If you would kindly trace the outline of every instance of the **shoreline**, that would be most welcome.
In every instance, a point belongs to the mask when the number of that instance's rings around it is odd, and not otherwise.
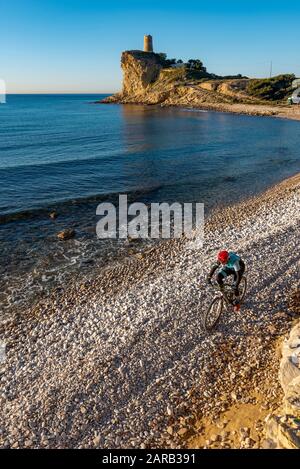
[[[297,285],[297,246],[298,242],[300,173],[268,189],[264,193],[213,213],[206,223],[205,247],[201,250],[189,251],[184,239],[168,241],[112,269],[108,268],[101,276],[87,283],[73,284],[65,295],[55,292],[26,313],[0,326],[0,340],[6,343],[7,360],[2,366],[3,393],[1,397],[1,412],[5,421],[0,447],[39,447],[46,448],[83,447],[123,448],[138,447],[184,447],[188,444],[181,439],[191,433],[191,422],[185,419],[192,411],[206,421],[233,402],[231,381],[235,362],[243,370],[251,363],[255,364],[246,382],[259,388],[264,369],[268,369],[266,361],[273,349],[271,345],[289,330],[287,296],[293,283]],[[201,329],[200,311],[207,300],[207,291],[202,287],[207,268],[225,237],[230,249],[237,249],[247,260],[251,297],[238,318],[224,317],[219,328],[208,337]],[[277,363],[274,357],[272,378],[267,373],[266,378],[275,383],[274,372]],[[280,394],[280,389],[276,386],[272,406]],[[188,430],[180,432],[180,418]],[[271,264],[275,252],[279,263]],[[259,277],[263,265],[265,279]],[[220,391],[227,399],[221,400]]]
[[[50,294],[55,300],[55,295],[64,295],[69,290],[75,289],[75,285],[93,283],[93,278],[97,276],[102,277],[102,271],[109,272],[115,264],[122,270],[124,265],[127,269],[131,264],[148,255],[157,244],[164,243],[166,247],[176,246],[174,242],[162,240],[147,240],[133,241],[125,240],[121,243],[101,242],[93,240],[94,227],[89,220],[92,216],[94,208],[90,201],[99,200],[97,196],[93,196],[85,207],[85,214],[91,213],[91,216],[83,216],[83,203],[80,199],[76,204],[67,202],[66,207],[58,205],[42,209],[39,218],[34,218],[24,225],[22,220],[15,221],[23,225],[21,234],[27,237],[32,225],[36,234],[39,224],[44,224],[41,234],[36,237],[29,247],[25,244],[24,252],[29,248],[35,248],[32,258],[25,262],[21,256],[15,258],[14,263],[8,264],[10,269],[8,275],[2,279],[2,291],[0,298],[2,312],[0,322],[12,322],[14,317],[19,317],[29,309],[32,309],[42,301],[48,299]],[[229,200],[224,200],[205,208],[205,214],[209,217],[220,208],[224,209],[247,200],[254,195],[245,194],[241,195],[235,194],[235,201]],[[57,237],[57,233],[67,228],[74,228],[76,232],[75,238],[69,241],[60,241]],[[73,219],[74,210],[82,214],[81,223],[84,229],[81,229],[79,222],[75,225]],[[9,223],[3,225],[8,241],[10,238],[10,231],[17,226]],[[74,255],[74,251],[79,257],[75,263],[70,262],[70,256]],[[58,260],[51,258],[46,264],[47,254],[59,256]],[[282,180],[282,176],[274,179],[269,188]],[[260,195],[266,188],[256,188],[255,195]],[[9,241],[4,248],[4,256],[11,252],[7,248]],[[57,218],[53,219],[48,215],[53,212],[57,213]],[[18,299],[15,303],[10,291],[14,291],[13,295]],[[134,197],[139,192],[133,192]],[[73,212],[67,207],[71,207]]]
[[[142,260],[148,268],[156,270],[158,268],[157,264],[152,263],[153,253],[161,252],[165,252],[165,258],[169,255],[170,251],[179,251],[185,242],[183,238],[178,239],[164,240],[157,240],[153,243],[146,243],[142,240],[127,242],[125,241],[124,246],[114,253],[110,259],[106,256],[102,262],[93,266],[93,270],[87,271],[81,275],[77,272],[72,273],[73,279],[67,279],[67,288],[60,284],[56,284],[46,291],[40,296],[32,300],[31,304],[18,308],[17,312],[12,316],[10,312],[4,314],[0,320],[0,333],[3,324],[14,323],[16,318],[26,317],[29,311],[29,314],[44,305],[55,301],[56,295],[64,295],[68,296],[68,290],[74,291],[77,289],[78,281],[83,291],[90,290],[89,285],[95,285],[96,278],[102,279],[97,285],[105,292],[114,274],[119,275],[119,271],[126,275],[131,269],[135,278],[134,270],[136,265],[140,265]],[[251,207],[257,207],[256,202],[263,196],[273,192],[279,186],[287,186],[297,179],[300,173],[297,173],[293,175],[274,183],[265,190],[261,190],[254,195],[241,197],[238,201],[214,206],[206,215],[206,225],[210,226],[212,220],[218,219],[220,213],[225,211],[225,214],[233,212],[238,208],[239,212],[239,221],[248,213]],[[50,207],[42,210],[48,215],[53,210],[57,208]],[[122,287],[118,280],[115,285],[118,292]],[[239,207],[246,207],[245,213]],[[62,223],[61,228],[56,228],[56,232],[64,226]]]
[[[207,103],[196,105],[198,104],[191,104],[188,102],[184,103],[166,103],[168,104],[151,103],[140,101],[122,99],[118,99],[110,101],[105,101],[109,98],[113,97],[115,95],[112,95],[101,101],[96,101],[95,104],[111,104],[134,105],[162,108],[176,108],[191,109],[240,115],[244,115],[262,117],[271,117],[299,121],[300,119],[300,105],[290,105],[252,104],[236,103],[230,104],[221,102],[218,104]]]
[[[273,117],[292,120],[299,121],[300,119],[300,106],[295,105],[291,106],[266,104],[253,104],[235,103],[231,104],[225,103],[221,103],[217,104],[205,104],[202,106],[193,105],[189,108],[195,109],[204,110],[215,112],[221,112],[240,115],[245,115],[263,117]],[[175,105],[175,103],[173,107],[185,107],[184,104]],[[172,107],[173,105],[168,105],[164,106],[162,103],[161,107]]]

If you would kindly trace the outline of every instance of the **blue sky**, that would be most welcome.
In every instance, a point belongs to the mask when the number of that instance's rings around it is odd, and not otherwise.
[[[300,5],[295,2],[259,1],[185,1],[130,0],[126,1],[74,0],[0,0],[1,25],[0,30],[0,78],[5,79],[8,93],[21,92],[115,92],[121,85],[120,57],[122,50],[143,48],[143,34],[153,34],[156,52],[166,52],[170,58],[200,58],[211,72],[219,74],[233,74],[240,73],[250,76],[268,76],[272,59],[274,74],[293,72],[300,77],[300,57],[299,53],[300,35]]]

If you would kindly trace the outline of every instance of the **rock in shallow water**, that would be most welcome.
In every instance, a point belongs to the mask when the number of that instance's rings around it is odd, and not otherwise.
[[[74,238],[76,233],[74,229],[67,229],[62,231],[57,234],[57,237],[62,240],[68,240],[72,238]]]

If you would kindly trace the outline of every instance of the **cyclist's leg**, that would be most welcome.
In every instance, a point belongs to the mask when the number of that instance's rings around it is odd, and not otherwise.
[[[240,279],[242,278],[245,272],[245,263],[241,260],[240,259],[241,274]]]
[[[238,276],[235,270],[234,272],[233,272],[234,282],[234,292],[236,299],[239,295],[239,283],[241,278],[240,276],[238,280]]]
[[[238,297],[239,295],[239,285],[244,274],[245,270],[245,265],[243,261],[240,261],[240,268],[241,266],[239,273],[239,277],[238,281],[235,286],[235,296]],[[236,272],[234,272],[234,280],[236,283],[237,276]]]
[[[233,273],[235,285],[234,286],[234,294],[235,298],[233,300],[234,311],[237,312],[240,310],[239,290],[239,285],[241,277],[240,274],[238,277],[238,274],[234,271]]]
[[[239,273],[238,280],[235,285],[235,289],[234,291],[235,295],[235,299],[233,303],[234,305],[234,311],[237,312],[240,310],[240,302],[239,285],[243,276],[245,269],[245,265],[243,261],[240,261],[240,268],[241,266]],[[234,279],[236,282],[237,278],[237,274],[235,271]]]

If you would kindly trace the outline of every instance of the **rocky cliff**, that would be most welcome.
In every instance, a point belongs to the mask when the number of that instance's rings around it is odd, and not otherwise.
[[[258,81],[244,78],[226,78],[203,72],[201,76],[197,78],[186,68],[181,68],[166,66],[166,62],[160,55],[153,52],[144,52],[137,50],[122,52],[121,65],[123,72],[123,84],[122,91],[101,101],[101,103],[144,104],[166,106],[179,106],[242,114],[285,117],[300,120],[300,111],[299,107],[284,106],[284,103],[279,105],[273,102],[260,99],[249,92],[249,84]]]
[[[279,378],[284,394],[282,405],[275,414],[271,414],[267,419],[266,424],[267,447],[271,448],[288,449],[300,449],[300,322],[298,322],[292,330],[288,338],[283,342],[282,349],[282,357],[279,372]]]
[[[167,67],[159,54],[135,50],[122,52],[121,65],[123,72],[123,82],[122,91],[105,99],[101,103],[127,103],[167,106],[177,106],[190,107],[256,115],[273,115],[278,114],[278,110],[272,105],[262,105],[261,101],[247,94],[247,84],[249,80],[241,79],[193,79],[185,68]]]
[[[121,63],[124,76],[123,81],[123,89],[122,93],[124,97],[138,96],[145,93],[150,89],[152,84],[158,80],[160,72],[162,68],[160,58],[157,54],[153,53],[137,51],[127,51],[122,54]]]
[[[157,54],[149,52],[135,51],[126,51],[122,53],[121,61],[121,65],[123,72],[123,83],[122,92],[116,94],[105,99],[103,102],[110,103],[116,102],[127,103],[134,103],[157,104],[163,102],[168,96],[175,84],[173,77],[179,74],[174,69],[175,75],[171,69],[172,80],[166,79],[166,73],[162,65],[161,57]]]
[[[185,69],[181,68],[164,67],[162,59],[159,54],[139,51],[126,51],[122,53],[121,62],[121,67],[123,71],[123,86],[121,92],[107,98],[102,102],[109,103],[117,102],[122,103],[155,104],[172,105],[196,105],[208,103],[232,102],[232,96],[227,92],[222,94],[222,101],[217,92],[217,86],[212,87],[200,86],[194,84],[194,82],[189,82]]]

